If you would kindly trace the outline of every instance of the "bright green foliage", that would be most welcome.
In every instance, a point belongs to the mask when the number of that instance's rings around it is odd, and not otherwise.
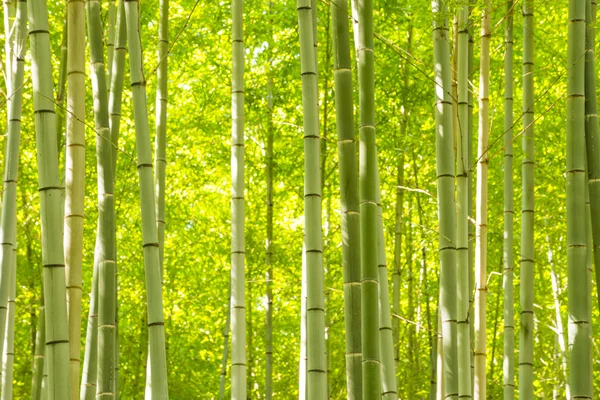
[[[230,281],[231,225],[231,3],[187,0],[169,1],[168,143],[166,150],[165,218],[163,291],[169,397],[174,400],[218,398]],[[385,250],[389,261],[394,254],[396,186],[402,186],[402,243],[397,268],[398,302],[391,316],[398,329],[398,398],[423,399],[436,390],[436,350],[440,260],[435,160],[434,73],[431,8],[427,1],[373,1],[375,108]],[[265,241],[267,234],[267,187],[265,174],[269,125],[272,116],[273,149],[272,336],[272,398],[281,399],[298,397],[299,327],[303,230],[303,120],[296,4],[288,2],[244,2],[245,80],[245,151],[246,265],[251,274],[252,298],[246,298],[247,319],[253,321],[248,342],[248,398],[266,398],[266,331],[263,323],[267,311]],[[568,2],[535,2],[535,107],[536,145],[534,239],[535,312],[533,398],[566,398],[561,345],[556,341],[559,319],[567,327],[565,140]],[[111,81],[126,78],[121,109],[111,108],[111,133],[117,173],[114,191],[118,245],[119,309],[119,397],[135,400],[144,390],[148,335],[138,178],[128,56],[115,31],[113,65],[121,53],[125,73],[111,73]],[[319,109],[324,240],[328,389],[330,399],[347,399],[343,243],[339,163],[334,96],[333,50],[330,42],[334,26],[326,15],[333,2],[318,2]],[[523,114],[521,106],[515,108],[512,133],[505,135],[503,112],[506,4],[493,2],[491,15],[489,104],[490,110],[487,301],[487,398],[503,398],[503,306],[504,139],[510,134],[515,162],[522,161]],[[18,258],[15,325],[13,399],[31,398],[33,350],[38,329],[42,264],[34,122],[30,58],[26,57],[23,90],[22,142],[17,196]],[[86,141],[82,287],[82,314],[89,312],[97,216],[97,167],[91,83],[87,83],[85,102]],[[159,0],[141,2],[140,31],[145,55],[151,156],[148,162],[154,164]],[[48,2],[53,82],[58,83],[66,2]],[[477,35],[470,69],[468,97],[478,96],[481,2],[470,2],[470,31]],[[514,217],[515,313],[519,313],[521,212]],[[522,3],[514,2],[513,62],[521,64],[523,51]],[[596,326],[592,329],[595,395],[599,394],[600,369]],[[513,73],[513,104],[523,104],[522,73]],[[522,202],[520,167],[514,171],[514,203]],[[231,398],[229,357],[225,371],[224,398]],[[0,107],[0,130],[6,134],[7,105]],[[470,218],[469,247],[475,249],[474,211]],[[469,160],[468,179],[475,178],[476,154]],[[109,3],[103,2],[104,32],[108,27]],[[353,104],[358,105],[357,79],[353,70]],[[446,17],[457,13],[457,2],[448,2]],[[398,185],[398,162],[405,166],[403,183]],[[519,343],[520,325],[516,314],[514,345]],[[350,62],[355,63],[354,42],[350,31]],[[556,290],[551,286],[553,263],[555,267]],[[272,108],[267,104],[271,76]],[[66,186],[65,176],[60,172],[59,186]],[[476,100],[467,119],[479,109]],[[1,136],[0,142],[5,152],[7,136]],[[115,106],[122,94],[112,92]],[[412,24],[412,46],[406,38]],[[592,322],[597,322],[597,309],[593,307]],[[8,159],[2,156],[0,166],[3,170]],[[403,119],[409,122],[403,134]],[[521,381],[515,376],[515,391]],[[358,113],[353,123],[359,128]],[[157,192],[152,180],[150,191]]]

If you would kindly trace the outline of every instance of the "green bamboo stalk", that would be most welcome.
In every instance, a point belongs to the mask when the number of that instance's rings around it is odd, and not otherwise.
[[[266,235],[265,258],[267,268],[266,279],[266,290],[267,302],[265,328],[265,399],[272,400],[273,350],[273,249],[272,245],[273,239],[273,135],[274,131],[273,120],[273,105],[272,78],[269,74],[267,85],[268,131],[267,135],[266,158],[266,184],[267,188],[266,211],[267,222],[266,227]]]
[[[97,376],[96,399],[115,399],[115,367],[116,343],[115,326],[116,298],[115,241],[114,180],[112,168],[113,162],[113,155],[110,139],[110,135],[106,75],[104,63],[104,51],[102,39],[102,25],[99,0],[86,0],[87,28],[90,46],[90,68],[91,72],[96,136],[96,147],[98,178],[98,234],[99,240],[97,248],[98,272],[98,290],[97,294],[98,318],[98,337]]]
[[[159,400],[168,399],[168,392],[162,290],[158,238],[156,226],[155,199],[153,188],[153,177],[151,149],[149,135],[145,80],[143,69],[139,12],[139,2],[135,0],[126,0],[124,4],[127,23],[127,40],[130,52],[130,77],[134,106],[134,117],[136,129],[136,141],[138,169],[140,184],[140,198],[142,214],[142,229],[147,301],[149,341],[150,345],[151,391],[153,400]]]
[[[479,123],[477,160],[476,225],[475,265],[476,270],[475,313],[474,322],[475,326],[474,381],[474,399],[481,400],[486,400],[486,309],[487,287],[487,232],[488,162],[489,122],[489,102],[490,44],[490,28],[491,6],[490,0],[484,0],[482,17],[481,36],[479,103]]]
[[[126,50],[126,21],[123,1],[119,1],[116,12],[116,18],[115,35],[116,39],[113,57],[110,66],[110,92],[108,102],[109,121],[110,131],[110,139],[112,150],[112,165],[113,177],[116,182],[116,172],[121,111],[122,95],[124,79],[125,60]],[[115,322],[115,375],[114,379],[115,385],[115,397],[118,397],[119,370],[118,321],[118,296],[116,301]],[[115,264],[115,284],[118,285],[118,266]],[[115,290],[115,296],[119,295]],[[115,249],[115,258],[116,256],[116,247]]]
[[[404,192],[402,188],[404,185],[404,153],[403,149],[399,149],[399,158],[397,167],[395,219],[394,242],[394,268],[392,280],[393,289],[392,298],[392,313],[396,315],[401,315],[400,303],[402,263],[402,231]],[[392,318],[395,365],[397,371],[400,367],[400,320],[397,318]],[[406,127],[405,128],[407,114],[405,109],[401,123],[401,138],[405,137]],[[401,377],[398,377],[397,387],[401,388]],[[405,102],[403,102],[406,108]]]
[[[438,350],[443,352],[443,368],[437,368],[443,372],[444,379],[438,379],[438,386],[443,385],[444,398],[456,399],[458,395],[457,350],[456,277],[457,266],[456,259],[456,208],[454,196],[454,188],[455,162],[452,132],[452,113],[449,48],[448,37],[447,4],[442,0],[434,0],[432,4],[434,27],[433,33],[434,45],[435,80],[436,105],[435,109],[436,125],[436,160],[438,196],[438,203],[440,270],[440,322],[443,346],[438,346]]]
[[[438,350],[439,334],[437,334],[432,342],[430,353],[430,371],[429,375],[430,379],[429,385],[428,400],[436,400],[438,391],[438,382],[437,377],[439,372],[437,368],[438,364]],[[436,316],[435,321],[435,332],[439,332],[438,325],[438,319]]]
[[[513,87],[513,11],[514,7],[513,0],[509,0],[506,6],[505,35],[504,42],[505,46],[504,63],[504,197],[503,271],[504,330],[503,383],[503,392],[504,400],[513,400],[515,390],[514,367],[514,296],[513,277],[514,265],[513,242],[514,211],[513,174],[513,96],[514,92]]]
[[[8,103],[8,125],[2,201],[2,210],[0,232],[0,262],[2,273],[0,281],[0,325],[1,335],[0,354],[12,354],[12,343],[14,339],[14,304],[16,272],[16,259],[17,201],[17,185],[20,149],[20,140],[23,86],[24,76],[24,60],[26,49],[27,27],[27,10],[25,1],[17,1],[14,5],[16,9],[12,32],[5,40],[13,42],[6,47],[10,49],[10,68],[6,68],[10,75],[10,83],[7,87],[10,99]],[[3,361],[2,374],[2,398],[8,398],[12,391],[12,362],[14,355],[5,361],[10,362],[10,367]],[[4,382],[9,382],[9,387],[5,388]],[[5,376],[7,372],[11,372],[9,376]],[[5,342],[9,345],[7,349]]]
[[[69,323],[71,400],[77,400],[79,393],[80,348],[81,336],[82,269],[84,222],[85,168],[85,25],[84,2],[77,0],[68,0],[67,5],[67,12],[66,23],[68,27],[66,35],[67,48],[66,67],[68,86],[67,96],[66,135],[66,165],[65,169],[66,185],[65,218],[64,222],[65,230],[65,256],[67,280],[66,284],[67,292]]]
[[[522,148],[524,155],[522,163],[522,217],[521,240],[520,312],[521,323],[519,346],[519,399],[530,399],[534,398],[533,379],[533,360],[534,302],[534,180],[534,97],[533,64],[534,60],[533,35],[534,24],[533,15],[534,7],[533,0],[525,0],[523,4],[523,131]]]
[[[469,146],[468,147],[468,164],[470,167],[468,173],[468,206],[470,222],[475,220],[473,209],[473,120],[474,109],[473,100],[473,90],[468,90],[468,108],[469,108],[467,125]],[[468,229],[469,239],[468,247],[469,251],[469,282],[470,304],[471,315],[474,308],[475,274],[474,268],[475,264],[475,227],[473,223],[469,223]],[[469,38],[468,51],[469,79],[471,85],[474,81],[475,64],[474,61],[474,46],[473,23],[471,18],[468,22]],[[475,334],[474,323],[470,323],[471,350],[471,382],[474,382],[474,340]],[[469,5],[469,14],[472,13],[473,6]]]
[[[352,0],[358,18],[357,51],[360,115],[360,124],[359,128],[360,142],[359,176],[361,277],[361,342],[363,361],[362,365],[363,377],[363,399],[378,398],[381,394],[381,375],[379,327],[378,313],[379,303],[379,281],[377,243],[377,205],[376,199],[378,188],[376,184],[377,164],[376,136],[375,129],[374,74],[373,29],[373,7],[372,0]]]
[[[219,400],[225,400],[225,385],[227,370],[227,362],[229,350],[230,322],[231,324],[231,313],[229,312],[231,308],[231,288],[230,286],[228,297],[228,301],[226,323],[223,329],[223,341],[224,345],[223,350],[220,373],[220,383]]]
[[[570,387],[568,379],[567,367],[568,351],[566,346],[567,340],[566,334],[563,327],[563,323],[562,319],[559,288],[561,285],[555,266],[553,258],[553,252],[551,247],[549,234],[547,233],[546,236],[546,241],[548,249],[547,253],[548,263],[551,268],[551,279],[555,316],[556,337],[555,345],[555,349],[558,348],[556,358],[560,360],[558,363],[562,374],[561,378],[557,380],[557,386],[559,387],[564,383],[565,389],[566,399],[571,399],[570,394]],[[545,217],[544,221],[546,230],[548,233],[548,227],[547,220]]]
[[[445,399],[445,379],[444,360],[443,331],[440,308],[441,304],[438,299],[437,328],[438,326],[437,333],[438,331],[436,342],[436,355],[437,357],[435,370],[436,374],[436,381],[437,383],[435,393],[435,397],[437,400],[441,400]]]
[[[586,240],[585,201],[585,129],[585,64],[586,0],[569,0],[569,11],[567,93],[567,241],[569,334],[570,382],[571,398],[584,399],[592,399],[592,368],[589,355],[591,348],[589,312],[588,308],[589,284],[586,268],[587,246]]]
[[[244,165],[244,55],[243,28],[243,0],[232,0],[232,62],[233,66],[232,79],[232,131],[231,154],[232,190],[231,207],[232,216],[231,257],[231,321],[232,325],[231,366],[232,399],[239,400],[246,400],[246,332],[245,285],[245,236]]]
[[[406,395],[408,400],[415,400],[415,382],[418,371],[416,364],[417,359],[416,354],[417,350],[415,346],[415,326],[411,323],[406,324],[406,337],[405,341],[407,350],[406,359],[408,370],[404,378]],[[406,316],[409,321],[415,321],[415,298],[414,293],[415,289],[414,278],[414,266],[413,254],[408,253],[406,259],[406,280],[407,312]],[[408,213],[408,221],[405,238],[406,242],[404,246],[408,249],[412,248],[414,243],[413,238],[413,230],[410,224],[412,220],[412,202],[409,200]]]
[[[112,65],[114,56],[115,46],[115,42],[117,10],[114,4],[114,0],[108,0],[106,16],[106,27],[107,25],[106,39],[107,59],[106,66],[107,98],[110,96],[110,85],[112,78]]]
[[[1,400],[12,400],[13,390],[13,380],[14,350],[14,338],[16,294],[16,275],[17,253],[17,249],[16,246],[13,250],[13,266],[10,272],[8,307],[6,330],[5,337],[4,352],[2,366],[2,391]]]
[[[5,54],[4,52],[5,60],[4,68],[5,74],[5,84],[7,89],[7,93],[12,93],[12,75],[13,77],[12,68],[12,45],[11,38],[12,34],[11,31],[16,12],[15,1],[11,0],[4,0],[3,3],[4,16],[3,20],[4,24],[4,29],[5,41],[4,46]],[[9,96],[7,99],[7,106],[11,100]]]
[[[299,400],[307,400],[307,313],[306,315],[307,307],[306,266],[306,244],[304,238],[302,252],[301,287],[301,305],[300,328],[300,348],[299,371],[299,377],[298,381],[299,389]]]
[[[62,37],[60,49],[60,53],[59,74],[56,95],[56,103],[57,107],[56,118],[57,145],[59,150],[59,160],[60,158],[60,151],[62,147],[65,127],[64,123],[65,119],[65,111],[64,106],[68,69],[68,10],[66,10],[62,33]],[[67,9],[68,7],[69,1],[67,1]]]
[[[33,90],[38,166],[39,174],[38,178],[40,197],[42,258],[44,291],[46,310],[46,347],[48,370],[48,399],[53,400],[63,400],[69,397],[70,380],[69,355],[69,333],[67,316],[66,293],[63,245],[63,204],[59,173],[54,106],[48,15],[46,0],[34,0],[28,2],[29,25],[32,59]]]
[[[304,119],[304,190],[305,228],[306,290],[307,390],[307,399],[321,400],[327,398],[327,385],[325,347],[325,328],[322,250],[320,144],[319,128],[317,64],[313,20],[313,6],[311,0],[297,0],[297,10],[299,27],[303,109]]]
[[[409,88],[409,63],[405,63],[403,84],[400,129],[400,137],[396,146],[399,153],[397,169],[396,208],[395,209],[394,266],[393,279],[392,312],[397,315],[401,315],[400,304],[402,257],[402,218],[404,195],[404,161],[404,149],[401,148],[402,141],[406,136],[408,121],[408,112],[407,108]],[[395,347],[394,351],[396,372],[400,367],[400,321],[397,317],[392,319],[393,329],[393,340]],[[407,43],[406,47],[409,54],[412,50],[412,36],[413,26],[409,16],[409,23],[407,35]],[[401,377],[399,375],[397,385],[398,389],[400,386],[400,381]]]
[[[362,362],[360,321],[361,316],[360,267],[360,224],[355,132],[354,127],[353,92],[348,19],[348,3],[344,0],[331,3],[331,10],[333,26],[334,69],[336,123],[338,145],[340,193],[342,213],[342,258],[344,274],[344,301],[346,357],[346,378],[348,399],[362,399]]]
[[[42,301],[39,312],[36,331],[32,378],[31,393],[31,400],[41,400],[42,388],[42,381],[45,356],[45,307]]]
[[[48,385],[48,357],[44,358],[42,377],[41,384],[41,399],[44,400],[48,400],[48,394],[49,390]]]
[[[163,268],[164,252],[165,206],[166,151],[167,129],[167,85],[168,77],[167,73],[168,49],[169,42],[168,35],[169,0],[160,0],[160,12],[158,32],[158,56],[157,79],[156,102],[156,125],[155,154],[154,167],[156,172],[155,177],[157,229],[159,242],[159,249],[161,272]]]
[[[99,237],[97,234],[94,256],[94,262],[92,284],[92,289],[90,295],[90,302],[87,323],[85,348],[80,393],[80,400],[91,400],[95,399],[97,384],[97,369],[98,347],[98,267],[100,254],[98,249],[99,245]]]
[[[456,202],[457,210],[457,236],[456,240],[457,252],[457,347],[459,398],[472,399],[470,330],[469,311],[470,302],[469,273],[470,265],[468,244],[469,206],[468,174],[471,167],[468,162],[468,150],[471,145],[469,141],[468,122],[469,109],[468,104],[469,82],[468,48],[469,44],[468,20],[469,10],[468,3],[462,2],[458,11],[457,40],[458,38],[457,50],[457,106],[458,110],[456,131],[457,145],[457,198]]]
[[[125,11],[123,1],[119,1],[116,12],[116,19],[115,34],[116,40],[113,58],[110,67],[111,73],[109,102],[110,136],[113,152],[113,174],[116,180],[118,146],[118,142],[120,130],[120,125],[122,98],[125,70],[125,58],[127,51],[126,45],[127,35]]]
[[[586,49],[585,72],[586,112],[585,123],[586,139],[588,180],[593,244],[594,245],[593,252],[595,269],[596,287],[598,295],[598,305],[600,309],[600,135],[598,127],[597,100],[595,95],[596,91],[595,67],[594,63],[595,53],[595,30],[596,12],[597,4],[595,0],[591,0],[589,7],[589,14],[586,13],[586,18],[588,22],[586,25]],[[588,7],[586,3],[586,12]]]
[[[16,177],[15,162],[18,169],[18,153],[14,154],[15,145],[19,145],[19,139],[15,142],[13,138],[12,149],[10,143],[5,143],[5,163],[4,190],[8,192],[9,196],[2,195],[2,213],[0,238],[3,238],[0,248],[0,357],[3,353],[4,339],[6,327],[7,303],[8,299],[9,283],[12,254],[12,249],[16,241]],[[12,92],[13,82],[13,60],[12,56],[13,46],[11,33],[16,12],[14,0],[5,0],[3,6],[4,10],[5,52],[5,77],[7,96],[6,103],[8,107],[7,118],[7,126],[11,125]],[[13,175],[14,181],[8,180],[7,173],[14,169]],[[11,227],[15,232],[12,239],[10,233]],[[10,200],[7,204],[9,208],[5,207],[5,201]],[[8,212],[7,219],[3,216]]]
[[[380,287],[379,294],[379,329],[380,349],[381,371],[381,384],[382,382],[381,395],[381,399],[398,400],[397,389],[396,372],[393,352],[394,348],[390,310],[389,291],[387,267],[385,251],[385,239],[383,225],[383,209],[381,203],[380,184],[378,168],[375,168],[377,216],[377,252],[379,280]]]

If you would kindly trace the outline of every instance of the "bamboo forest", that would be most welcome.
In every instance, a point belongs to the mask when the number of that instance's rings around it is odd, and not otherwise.
[[[228,399],[373,400],[591,399],[600,396],[600,130],[596,60],[597,0],[536,1],[532,0],[4,0],[0,39],[0,170],[3,174],[0,211],[0,400]]]

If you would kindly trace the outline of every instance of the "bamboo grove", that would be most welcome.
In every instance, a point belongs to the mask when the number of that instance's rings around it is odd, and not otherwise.
[[[0,196],[0,399],[302,399],[591,399],[600,392],[600,351],[597,334],[600,317],[600,145],[596,81],[596,0],[542,1],[295,0],[291,2],[235,0],[218,4],[208,0],[10,0],[3,2],[1,134],[3,186]]]

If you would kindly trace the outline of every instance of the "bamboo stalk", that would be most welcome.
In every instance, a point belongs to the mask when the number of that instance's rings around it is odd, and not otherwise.
[[[69,398],[70,385],[69,350],[69,335],[66,298],[65,267],[63,248],[63,210],[62,191],[59,173],[55,118],[53,96],[50,41],[46,0],[27,1],[32,59],[33,91],[38,167],[39,174],[38,178],[40,197],[42,258],[44,291],[46,310],[46,347],[48,371],[48,400],[63,400]]]
[[[474,388],[473,397],[477,400],[486,400],[486,310],[487,288],[487,236],[488,160],[489,126],[489,101],[490,47],[490,35],[491,1],[483,0],[481,35],[480,77],[479,98],[479,128],[478,137],[476,199],[476,234],[475,257],[476,278],[475,305],[475,315],[474,322],[475,326],[474,381]]]
[[[98,312],[98,335],[97,378],[96,399],[115,399],[115,376],[116,336],[115,332],[116,292],[116,284],[115,223],[114,198],[113,153],[110,141],[110,134],[106,76],[104,61],[104,50],[102,40],[102,26],[99,0],[86,0],[87,27],[90,46],[90,62],[96,135],[96,148],[98,179],[98,246],[96,247],[98,264],[98,296],[97,300]]]
[[[513,1],[509,0],[506,5],[507,11],[507,17],[505,23],[505,33],[504,42],[505,46],[504,63],[504,187],[504,213],[503,258],[503,295],[504,307],[503,316],[504,320],[503,375],[503,394],[504,400],[513,400],[515,390],[514,367],[514,294],[513,279],[514,271],[513,236],[514,225],[513,176],[513,96],[514,92],[513,87],[513,13],[514,5]]]
[[[307,399],[321,400],[327,398],[327,391],[324,300],[322,249],[320,143],[318,101],[318,89],[315,26],[316,12],[313,6],[317,3],[310,0],[297,0],[297,9],[299,29],[302,90],[304,141],[304,171],[305,247],[304,251],[306,263],[306,352],[307,360],[306,365]]]
[[[521,308],[520,315],[521,324],[519,346],[519,398],[528,399],[534,397],[533,376],[533,359],[534,305],[534,167],[534,133],[533,129],[534,117],[534,98],[533,63],[534,59],[533,46],[533,10],[533,0],[526,0],[523,4],[523,124],[522,148],[524,155],[522,163],[522,212],[521,245],[520,304]]]
[[[585,62],[586,0],[569,0],[569,10],[567,96],[567,220],[568,305],[570,377],[571,398],[584,399],[592,399],[592,368],[589,355],[591,348],[589,312],[588,307],[589,286],[587,270],[587,249],[585,211],[585,130]]]
[[[65,217],[64,223],[65,231],[64,239],[67,282],[67,294],[69,319],[70,363],[70,374],[71,384],[70,399],[75,400],[79,398],[80,353],[81,341],[82,268],[83,250],[84,220],[85,174],[85,65],[85,25],[84,2],[79,0],[68,0],[67,5],[67,25],[66,40],[67,44],[66,67],[68,89],[67,93],[65,174],[66,182]]]
[[[148,327],[150,350],[151,386],[152,400],[159,400],[168,399],[168,392],[162,290],[158,238],[156,226],[155,203],[151,149],[149,134],[146,91],[146,82],[143,69],[139,12],[139,2],[135,0],[126,0],[124,4],[127,23],[127,40],[129,44],[130,64],[130,78],[133,97],[138,171],[140,186],[140,196],[142,219],[142,229],[148,320]]]
[[[458,395],[457,346],[456,273],[457,269],[456,254],[456,206],[454,196],[455,159],[452,132],[452,112],[449,45],[448,40],[447,4],[441,0],[434,0],[432,4],[434,24],[433,35],[434,45],[435,85],[436,103],[435,107],[436,129],[436,162],[438,197],[439,243],[440,265],[440,310],[439,315],[442,334],[441,339],[443,345],[438,347],[438,351],[442,353],[443,367],[438,369],[444,378],[438,380],[438,388],[443,387],[444,398],[456,399]]]
[[[362,372],[361,327],[360,254],[360,225],[355,132],[354,127],[353,92],[348,20],[348,1],[331,2],[331,10],[333,26],[334,69],[336,121],[338,148],[342,221],[342,256],[344,279],[344,293],[346,379],[348,399],[362,399]]]

